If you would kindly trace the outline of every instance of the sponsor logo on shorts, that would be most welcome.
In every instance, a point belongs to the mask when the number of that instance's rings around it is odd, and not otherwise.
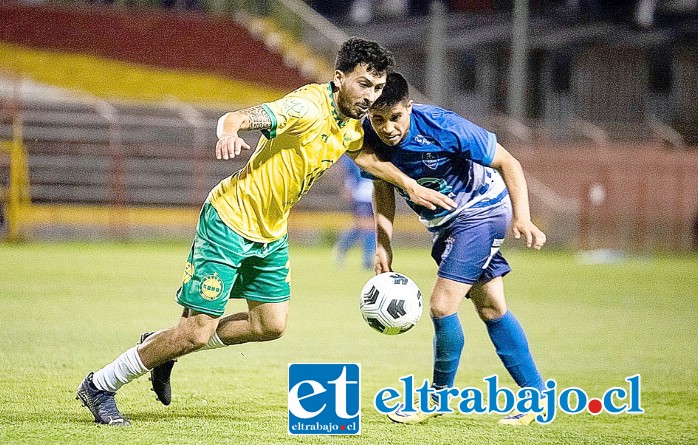
[[[289,364],[288,405],[288,432],[292,435],[359,435],[361,430],[360,383],[360,365],[355,363],[345,364]]]
[[[183,283],[186,284],[191,280],[194,272],[194,267],[192,263],[188,262],[187,262],[184,269],[183,278]]]
[[[205,276],[202,281],[200,288],[200,295],[205,299],[211,301],[215,300],[222,294],[224,287],[222,280],[215,274]]]
[[[442,254],[442,261],[446,259],[450,254],[452,250],[453,246],[455,240],[453,236],[449,236],[446,240],[445,242],[445,246],[444,250]]]

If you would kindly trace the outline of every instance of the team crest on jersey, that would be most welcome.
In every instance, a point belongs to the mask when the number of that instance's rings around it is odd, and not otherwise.
[[[194,271],[194,267],[192,263],[188,262],[187,262],[184,269],[183,278],[183,284],[187,284],[191,279],[193,275]]]
[[[439,159],[435,153],[429,152],[425,152],[427,153],[422,153],[422,161],[425,166],[432,170],[434,170],[438,167],[439,163]]]
[[[295,99],[289,99],[284,102],[283,106],[285,111],[290,117],[299,118],[305,115],[308,111],[308,107],[306,103],[302,101]]]
[[[221,279],[215,273],[210,275],[205,276],[202,281],[199,292],[202,297],[203,298],[210,301],[216,300],[222,293],[224,288],[224,285]]]

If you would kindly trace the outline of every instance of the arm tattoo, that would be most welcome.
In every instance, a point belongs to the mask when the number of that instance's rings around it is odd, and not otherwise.
[[[255,106],[241,110],[239,112],[246,116],[249,122],[249,130],[267,130],[272,128],[272,122],[270,117],[264,109],[260,106]]]

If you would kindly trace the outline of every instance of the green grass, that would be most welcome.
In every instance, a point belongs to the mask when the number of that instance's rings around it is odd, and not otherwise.
[[[519,429],[498,427],[495,415],[449,415],[415,426],[393,425],[372,408],[372,397],[381,386],[397,386],[399,377],[413,372],[417,378],[430,377],[432,327],[426,315],[414,330],[397,337],[382,336],[369,329],[358,315],[358,291],[370,274],[359,269],[356,254],[342,270],[332,263],[329,249],[292,247],[293,294],[287,334],[280,340],[194,354],[178,361],[173,376],[174,401],[168,408],[156,402],[145,377],[120,390],[116,401],[135,424],[126,429],[95,426],[88,411],[74,399],[74,390],[87,373],[104,365],[136,342],[141,332],[174,324],[181,312],[174,300],[188,248],[186,244],[50,244],[0,245],[0,303],[0,444],[214,444],[349,443],[382,444],[561,444],[570,443],[605,444],[697,443],[698,439],[698,257],[631,258],[613,265],[579,265],[571,253],[506,251],[515,271],[505,280],[509,305],[524,325],[539,367],[546,378],[555,377],[561,387],[580,386],[591,396],[600,396],[609,386],[627,386],[623,378],[638,373],[642,375],[642,415],[559,415],[554,423]],[[308,438],[287,435],[287,364],[294,362],[360,362],[362,366],[362,435],[358,437],[323,436]],[[460,309],[467,340],[456,385],[484,387],[483,377],[498,373],[507,386],[513,387],[496,356],[482,324],[466,300]],[[394,267],[414,278],[427,295],[436,271],[426,250],[397,250]],[[230,302],[229,310],[242,309],[240,302]]]

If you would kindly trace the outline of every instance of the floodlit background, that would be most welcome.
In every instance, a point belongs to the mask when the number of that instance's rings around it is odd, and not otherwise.
[[[0,293],[0,443],[214,443],[220,439],[242,443],[689,443],[697,441],[698,333],[698,8],[696,0],[632,1],[572,0],[454,0],[442,2],[407,0],[215,0],[3,1],[0,5],[0,231],[0,268],[3,272]],[[174,370],[175,400],[167,409],[152,402],[145,378],[119,393],[122,410],[137,422],[128,433],[91,426],[89,413],[72,400],[74,389],[88,371],[101,367],[137,340],[141,332],[172,325],[180,312],[174,300],[199,209],[210,188],[243,165],[250,153],[231,161],[215,161],[215,120],[227,111],[273,100],[306,83],[330,81],[336,48],[351,35],[377,40],[393,51],[417,101],[441,105],[497,133],[499,141],[522,162],[528,180],[534,221],[549,235],[544,252],[526,252],[512,239],[503,248],[515,271],[506,279],[509,304],[523,322],[543,375],[598,395],[637,372],[643,376],[643,416],[563,416],[551,426],[504,431],[488,416],[449,416],[404,429],[388,423],[371,409],[371,393],[410,372],[429,378],[432,330],[427,315],[409,334],[387,338],[369,330],[358,314],[358,291],[371,274],[361,269],[358,251],[352,251],[343,266],[336,264],[331,247],[350,222],[341,167],[330,169],[295,208],[290,221],[293,292],[288,334],[277,342],[244,346],[182,359]],[[363,436],[357,439],[311,441],[286,436],[285,370],[288,362],[343,361],[363,362]],[[428,296],[435,272],[428,250],[429,236],[401,202],[397,218],[395,268],[413,277]],[[466,330],[466,348],[456,384],[478,386],[486,375],[504,372],[478,319],[466,301],[460,313]],[[251,131],[243,136],[253,147],[260,134]]]

